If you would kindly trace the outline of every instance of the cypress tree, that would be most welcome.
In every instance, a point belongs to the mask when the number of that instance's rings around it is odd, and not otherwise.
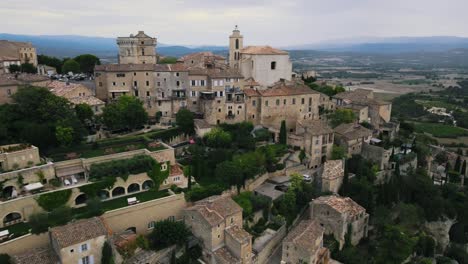
[[[286,145],[287,143],[287,137],[286,124],[284,119],[281,123],[279,138],[279,143],[282,144]]]
[[[458,154],[456,161],[454,169],[455,171],[460,172],[461,166],[461,159],[459,155]]]

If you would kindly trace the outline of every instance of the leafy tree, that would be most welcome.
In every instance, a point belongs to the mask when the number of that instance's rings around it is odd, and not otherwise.
[[[345,149],[343,147],[335,145],[333,145],[332,150],[331,156],[331,160],[337,160],[342,159],[346,157]]]
[[[76,61],[72,59],[69,59],[65,61],[62,67],[62,73],[66,73],[65,74],[70,72],[74,73],[78,73],[81,72],[80,69],[80,64]]]
[[[149,245],[149,240],[143,235],[139,235],[136,240],[137,245],[142,249],[147,250],[150,248]]]
[[[284,119],[281,123],[280,131],[279,136],[279,143],[285,145],[287,144],[287,136],[286,123]]]
[[[346,123],[353,123],[351,122],[355,121],[356,117],[354,113],[351,109],[337,109],[336,111],[329,116],[331,125],[333,128],[336,127],[341,124]]]
[[[72,143],[73,139],[74,130],[70,127],[57,126],[56,129],[55,135],[59,143],[63,146],[68,146]]]
[[[0,263],[5,264],[13,264],[13,263],[10,256],[7,254],[0,254]]]
[[[377,263],[400,264],[412,253],[416,242],[398,226],[387,226],[384,230],[382,238],[378,242],[377,255],[376,257]]]
[[[217,127],[215,128],[214,128],[209,132],[205,135],[207,146],[215,148],[227,148],[231,145],[232,139],[231,134],[218,127]]]
[[[158,64],[175,64],[177,62],[177,58],[176,57],[172,57],[169,56],[161,58],[158,62]]]
[[[72,210],[70,207],[66,206],[61,206],[61,207],[54,209],[48,216],[48,224],[51,226],[56,226],[63,225],[67,224],[71,219],[72,221]]]
[[[174,245],[174,244],[181,245],[185,242],[191,233],[187,226],[182,222],[178,222],[166,220],[156,222],[156,223],[152,232],[149,236],[150,246],[154,249],[160,249],[168,247]]]
[[[192,112],[191,112],[187,109],[182,109],[177,112],[176,117],[176,123],[181,129],[185,134],[193,134],[194,132],[194,117]]]
[[[95,65],[100,65],[101,63],[99,58],[91,54],[85,54],[77,56],[72,60],[76,61],[79,65],[79,70],[80,68],[82,72],[89,73],[93,73]]]
[[[10,73],[14,73],[19,72],[21,71],[21,67],[19,65],[13,64],[8,67],[10,68],[8,68]]]
[[[63,64],[63,61],[55,57],[48,56],[40,54],[40,55],[37,56],[38,62],[38,64],[41,64],[53,67],[56,69],[57,73],[61,73],[62,68]]]
[[[114,261],[112,248],[109,242],[107,241],[106,240],[102,248],[101,264],[112,264],[116,263]]]
[[[30,217],[29,221],[28,221],[31,227],[31,233],[34,234],[39,234],[47,231],[49,226],[47,213],[39,213],[35,214],[32,214]]]
[[[238,192],[240,192],[240,187],[243,185],[244,181],[243,173],[241,168],[233,161],[224,161],[216,166],[216,169],[215,174],[218,179],[222,179],[222,181],[229,184],[230,185],[236,185],[238,189]]]
[[[132,130],[142,126],[142,125],[146,123],[148,119],[148,115],[143,106],[142,102],[138,98],[131,96],[120,96],[118,100],[107,105],[103,110],[103,121],[106,126],[111,129],[122,129],[127,128]]]
[[[91,121],[94,115],[94,113],[91,107],[87,104],[81,103],[83,104],[79,104],[75,105],[75,111],[78,118],[81,122],[81,123],[85,124],[86,121]]]
[[[37,69],[33,64],[29,63],[24,63],[20,65],[21,72],[27,73],[36,74],[37,74]]]

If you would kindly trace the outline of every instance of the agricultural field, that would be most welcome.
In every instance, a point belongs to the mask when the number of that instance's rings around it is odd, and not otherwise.
[[[448,125],[432,123],[415,123],[415,131],[419,133],[427,133],[433,135],[434,137],[441,138],[456,138],[464,136],[468,136],[468,130],[458,127],[456,127]]]

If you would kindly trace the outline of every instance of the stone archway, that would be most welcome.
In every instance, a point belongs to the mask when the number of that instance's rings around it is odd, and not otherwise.
[[[79,195],[75,198],[75,205],[81,205],[86,203],[88,199],[88,196],[84,193],[83,193]]]
[[[97,194],[100,199],[103,200],[110,198],[110,192],[107,190],[99,190]]]
[[[142,187],[143,190],[147,190],[153,188],[154,186],[154,182],[151,180],[147,180],[143,182]]]
[[[113,189],[112,192],[112,197],[120,196],[125,195],[125,188],[123,187],[117,187]]]
[[[4,226],[15,224],[22,221],[22,217],[20,213],[16,212],[12,212],[8,214],[3,218],[3,222]]]
[[[13,186],[8,186],[4,188],[3,187],[2,193],[3,197],[9,199],[9,198],[13,198],[17,197],[18,194],[16,188]]]
[[[134,183],[130,184],[127,188],[127,193],[131,193],[140,191],[140,185],[137,183]]]

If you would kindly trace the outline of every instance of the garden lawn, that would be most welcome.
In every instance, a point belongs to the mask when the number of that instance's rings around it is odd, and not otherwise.
[[[28,223],[22,222],[9,226],[5,227],[0,229],[0,231],[7,230],[8,230],[10,234],[13,234],[13,238],[16,238],[24,235],[29,234],[30,226]]]
[[[416,132],[423,133],[428,133],[434,136],[434,137],[445,138],[455,138],[464,136],[468,136],[468,130],[459,127],[455,127],[448,125],[439,124],[433,123],[415,123],[415,128]]]

